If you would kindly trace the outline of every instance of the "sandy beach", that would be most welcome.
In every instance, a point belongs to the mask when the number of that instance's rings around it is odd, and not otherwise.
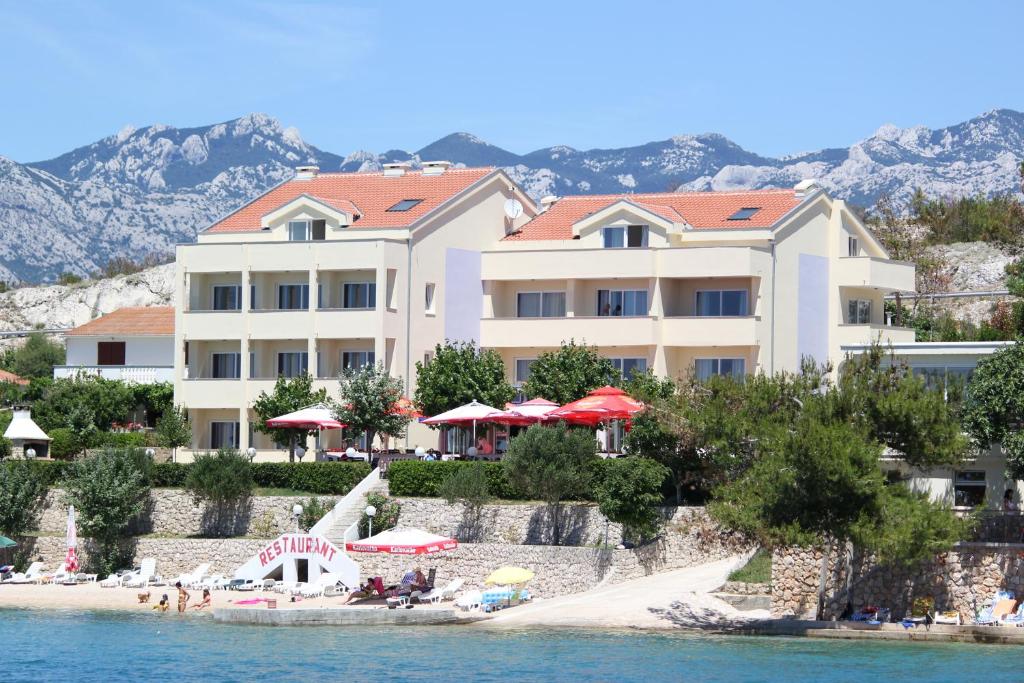
[[[641,629],[704,628],[767,617],[767,613],[737,612],[733,607],[707,594],[722,584],[731,569],[744,560],[740,556],[705,565],[667,572],[617,584],[601,586],[586,592],[537,601],[482,617],[477,623],[490,627],[509,627],[637,628]],[[176,612],[176,595],[173,586],[149,587],[150,603],[141,605],[137,599],[141,589],[101,588],[98,583],[71,585],[0,584],[0,608],[91,610],[116,610],[148,613],[165,592],[171,600],[171,612]],[[271,592],[212,591],[213,608],[233,607],[267,610],[266,602],[244,606],[237,603],[260,598],[277,599],[277,609],[386,609],[382,604],[342,605],[343,597],[298,598],[292,603],[290,597]],[[439,606],[417,605],[415,610],[452,609],[452,602],[446,602]],[[201,599],[201,590],[190,590],[193,605]],[[212,614],[212,610],[197,610],[189,608],[188,615]]]

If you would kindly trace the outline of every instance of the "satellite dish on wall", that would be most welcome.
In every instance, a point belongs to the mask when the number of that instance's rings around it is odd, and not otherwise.
[[[514,220],[523,214],[523,206],[521,202],[513,198],[510,198],[504,202],[504,212],[508,218]]]

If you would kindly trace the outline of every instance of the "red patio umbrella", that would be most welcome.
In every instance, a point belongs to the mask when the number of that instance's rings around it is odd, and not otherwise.
[[[77,531],[76,526],[74,505],[68,507],[67,530],[67,550],[65,560],[65,571],[69,574],[77,573],[80,567],[79,560],[77,556]]]
[[[266,426],[273,428],[289,428],[313,430],[332,429],[340,429],[345,426],[334,417],[333,412],[328,406],[321,404],[316,404],[266,421]]]
[[[424,417],[423,413],[418,410],[413,402],[409,398],[402,396],[394,405],[391,411],[391,413],[405,416],[411,420],[415,419],[419,419]]]
[[[622,390],[611,386],[605,386],[590,392],[586,397],[570,403],[548,414],[550,418],[561,419],[571,422],[577,422],[582,424],[595,425],[601,422],[619,419],[630,420],[632,416],[640,412],[645,408],[645,404],[631,397]]]

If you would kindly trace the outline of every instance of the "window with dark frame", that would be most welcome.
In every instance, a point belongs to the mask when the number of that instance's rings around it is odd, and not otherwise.
[[[123,341],[106,341],[97,343],[97,364],[101,366],[121,366],[125,365],[126,351],[126,343]]]

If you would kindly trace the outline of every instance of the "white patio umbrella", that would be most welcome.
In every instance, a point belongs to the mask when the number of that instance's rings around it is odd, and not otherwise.
[[[429,425],[444,424],[454,425],[467,424],[472,424],[472,436],[474,444],[476,443],[476,422],[485,420],[491,415],[500,411],[474,400],[472,402],[437,415],[423,420],[422,422]]]

